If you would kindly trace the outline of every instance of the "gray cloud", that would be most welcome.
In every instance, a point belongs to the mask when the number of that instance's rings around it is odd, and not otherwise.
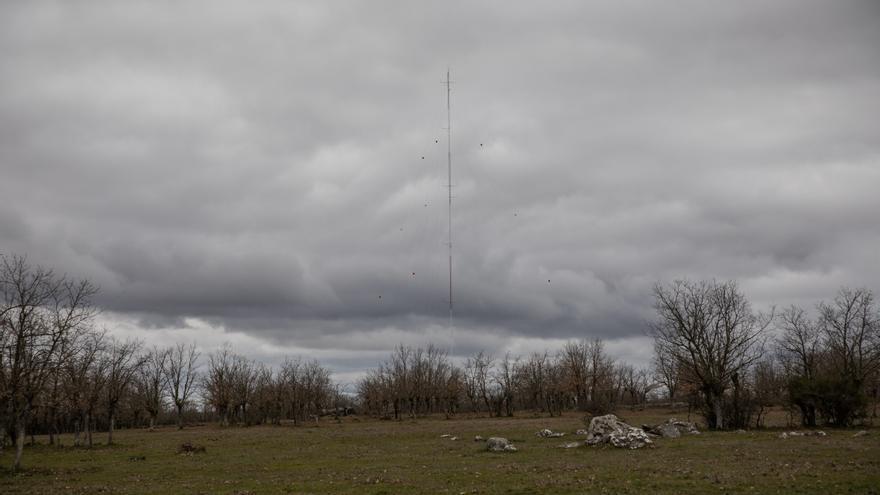
[[[193,2],[182,4],[115,2],[32,2],[0,6],[0,195],[0,251],[29,253],[32,260],[96,281],[102,288],[100,303],[134,335],[158,334],[196,317],[221,335],[250,335],[251,352],[260,354],[254,342],[337,353],[339,369],[354,370],[363,363],[345,353],[362,348],[373,351],[444,335],[446,311],[445,94],[440,82],[448,63],[452,67],[455,164],[456,350],[463,354],[482,347],[497,350],[590,336],[631,340],[642,336],[651,313],[651,284],[680,277],[738,279],[758,307],[792,303],[810,305],[846,284],[878,288],[880,133],[879,9],[873,2],[739,2],[732,4],[625,2],[559,2],[540,8],[515,2],[471,2],[426,6],[402,2],[267,3]]]

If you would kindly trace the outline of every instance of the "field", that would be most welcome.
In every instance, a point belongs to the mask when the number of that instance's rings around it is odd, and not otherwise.
[[[74,493],[167,494],[445,493],[458,494],[593,493],[880,493],[880,431],[873,428],[867,436],[853,437],[855,430],[825,430],[829,436],[779,439],[780,429],[711,433],[674,439],[657,439],[655,448],[630,451],[607,448],[558,448],[562,443],[575,440],[573,432],[584,425],[576,414],[553,419],[525,414],[515,418],[420,419],[398,422],[345,418],[340,423],[328,418],[316,426],[237,427],[195,426],[179,431],[170,427],[151,432],[144,430],[119,430],[114,446],[98,445],[92,449],[73,448],[71,436],[63,437],[64,447],[46,446],[44,437],[24,451],[24,471],[13,474],[8,469],[12,460],[9,448],[0,457],[0,494]],[[472,441],[475,435],[508,437],[520,451],[513,453],[488,453],[483,443]],[[659,421],[670,415],[662,411],[631,413],[623,410],[619,415],[632,424]],[[177,454],[178,447],[185,442],[205,447],[205,452],[188,455]],[[568,432],[565,438],[544,439],[534,435],[541,428]],[[457,441],[441,437],[444,433],[460,437]],[[95,439],[103,443],[105,435],[100,433]]]

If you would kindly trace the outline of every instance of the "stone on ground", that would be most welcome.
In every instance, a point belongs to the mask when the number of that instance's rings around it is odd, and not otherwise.
[[[664,422],[653,426],[647,425],[643,425],[642,429],[651,434],[666,438],[677,438],[685,434],[700,434],[700,433],[695,424],[691,422],[680,421],[674,418],[670,418]]]
[[[623,422],[616,416],[612,414],[595,417],[591,419],[588,429],[586,444],[589,445],[610,444],[618,448],[637,449],[653,443],[649,436],[644,430],[634,427]]]
[[[561,437],[565,435],[565,433],[559,432],[554,432],[549,429],[543,429],[537,432],[536,431],[536,436],[544,438],[556,438]]]
[[[494,452],[514,452],[517,450],[506,438],[498,437],[491,437],[486,441],[487,445],[487,450]]]

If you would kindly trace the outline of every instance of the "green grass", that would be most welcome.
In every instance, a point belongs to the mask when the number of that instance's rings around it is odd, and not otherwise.
[[[319,427],[258,427],[244,428],[194,427],[179,431],[169,428],[151,432],[136,430],[117,432],[118,444],[90,449],[39,445],[25,448],[23,472],[12,474],[8,469],[13,457],[8,449],[0,457],[0,493],[122,493],[253,494],[284,493],[447,493],[514,494],[539,493],[880,493],[880,431],[874,429],[869,436],[853,438],[854,430],[827,430],[828,437],[777,438],[779,430],[709,433],[677,439],[658,439],[655,448],[632,451],[604,448],[558,449],[558,445],[575,439],[573,431],[584,426],[576,414],[553,419],[527,416],[510,419],[426,419],[398,422],[367,420],[324,421]],[[520,450],[515,453],[488,453],[482,444],[473,441],[474,435],[508,437]],[[623,414],[624,418],[636,425],[665,418],[658,412]],[[186,441],[205,446],[206,453],[177,455],[177,447]],[[544,427],[569,432],[564,438],[542,439],[533,434]],[[446,433],[459,436],[458,442],[439,438]],[[73,439],[65,435],[63,444],[70,445]]]

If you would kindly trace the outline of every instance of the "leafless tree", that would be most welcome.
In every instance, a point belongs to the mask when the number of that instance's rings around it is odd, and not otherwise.
[[[162,409],[166,386],[166,377],[164,371],[170,350],[154,347],[145,355],[143,364],[135,379],[137,393],[142,406],[149,416],[149,428],[155,427],[157,419]]]
[[[822,338],[819,327],[808,317],[803,309],[795,306],[791,306],[780,313],[777,320],[777,327],[781,334],[777,341],[777,345],[782,362],[789,369],[792,374],[810,379],[814,378],[818,374],[819,361],[822,350]]]
[[[509,351],[499,362],[498,368],[495,371],[493,379],[498,388],[499,394],[496,405],[496,415],[500,416],[503,405],[505,415],[509,417],[513,416],[515,408],[515,392],[517,388],[516,377],[516,371],[519,361],[519,356],[513,356]]]
[[[680,366],[673,356],[666,351],[663,346],[655,343],[654,348],[654,356],[652,360],[652,364],[654,380],[665,387],[670,401],[675,401],[680,377]]]
[[[140,355],[141,342],[134,340],[128,340],[123,342],[111,340],[107,348],[106,391],[105,397],[108,416],[108,445],[113,444],[113,435],[119,403],[124,394],[128,392],[131,384],[144,362],[144,357]]]
[[[876,306],[872,291],[863,288],[859,289],[842,288],[831,304],[819,303],[819,325],[824,336],[831,357],[843,376],[850,377],[862,384],[872,375],[880,371],[880,312]]]
[[[63,378],[63,386],[64,396],[74,420],[74,445],[78,446],[82,444],[83,439],[81,435],[85,434],[85,440],[90,447],[92,443],[92,423],[103,389],[105,378],[106,361],[103,354],[105,347],[105,334],[101,332],[94,332],[85,335],[81,342],[78,352],[64,362],[61,371]]]
[[[466,395],[467,395],[475,412],[479,410],[481,401],[487,412],[491,415],[492,411],[490,399],[490,379],[494,364],[494,358],[481,350],[476,355],[472,356],[467,359],[464,373]]]
[[[230,416],[233,406],[236,357],[229,345],[225,344],[219,349],[209,354],[207,373],[204,378],[203,388],[206,401],[212,406],[219,416],[222,426],[227,426],[230,421]]]
[[[184,408],[190,399],[197,381],[198,371],[198,359],[200,354],[196,349],[195,342],[188,346],[183,343],[179,343],[170,349],[165,365],[164,372],[171,400],[176,409],[178,429],[183,429],[183,414]]]
[[[707,422],[711,428],[724,429],[723,405],[725,392],[739,380],[740,375],[762,356],[766,328],[771,320],[754,314],[747,300],[734,282],[702,282],[676,281],[671,286],[655,285],[654,292],[658,319],[652,327],[656,345],[661,352],[673,358],[684,369],[686,378],[694,383],[702,393],[707,407],[706,414]]]
[[[51,377],[60,367],[64,344],[76,329],[89,326],[96,312],[90,301],[97,289],[87,281],[75,281],[56,276],[51,270],[31,266],[22,256],[0,256],[0,404],[4,404],[3,418],[5,429],[15,441],[16,449],[13,464],[15,470],[20,469],[26,426],[30,419],[35,400]]]

